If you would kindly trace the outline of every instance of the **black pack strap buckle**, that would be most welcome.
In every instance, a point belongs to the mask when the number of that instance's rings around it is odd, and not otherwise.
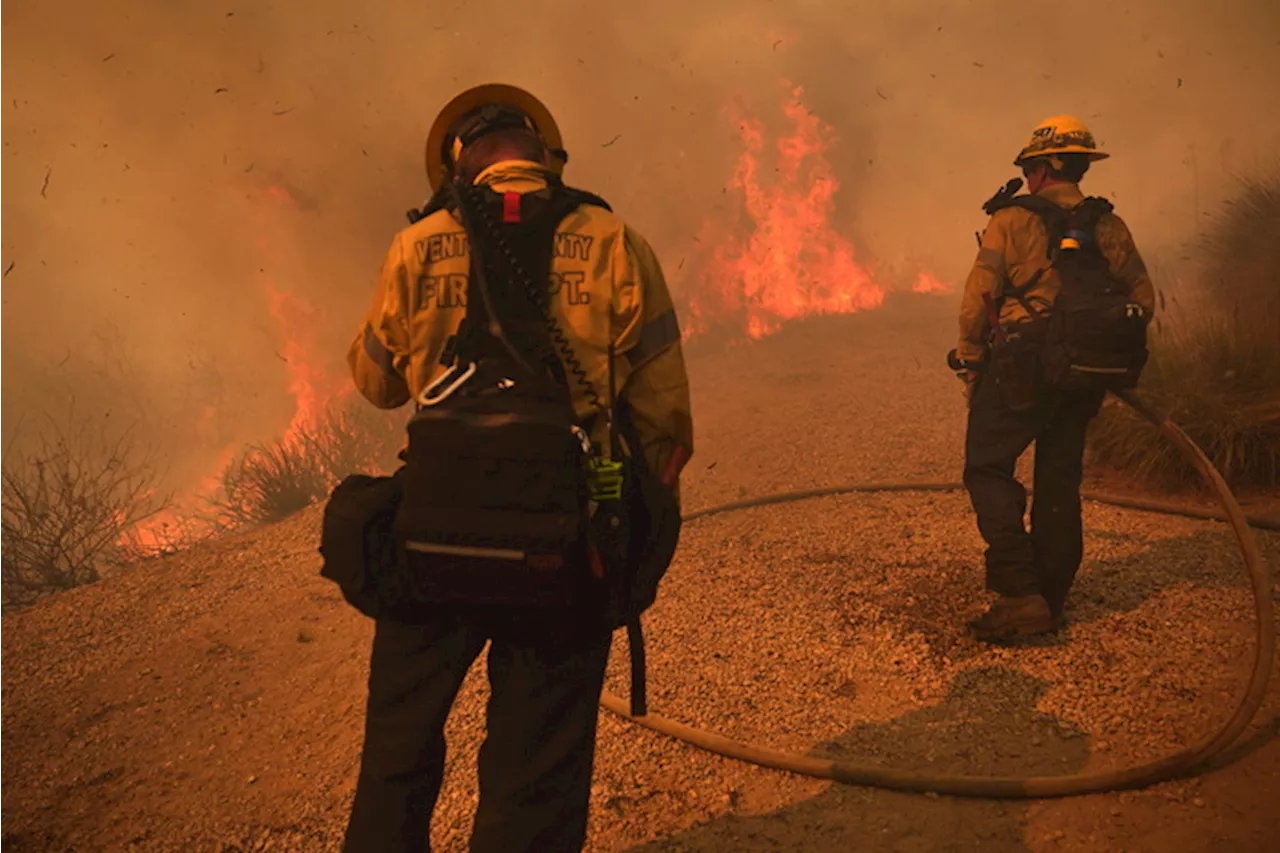
[[[438,363],[444,366],[449,367],[454,365],[458,355],[458,335],[454,334],[447,339]]]

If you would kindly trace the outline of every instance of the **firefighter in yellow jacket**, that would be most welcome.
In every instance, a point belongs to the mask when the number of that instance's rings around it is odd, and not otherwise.
[[[990,356],[993,339],[1034,339],[1035,321],[1052,313],[1063,282],[1052,260],[1061,246],[1076,246],[1074,232],[1051,236],[1044,217],[1031,206],[1008,203],[1027,200],[1027,196],[1012,197],[1020,182],[1014,181],[986,205],[992,214],[962,296],[956,364],[970,400],[964,479],[986,544],[986,586],[1000,597],[971,627],[980,639],[998,640],[1047,632],[1061,627],[1067,596],[1082,558],[1081,481],[1086,428],[1101,404],[1101,391],[1064,392],[1036,386],[1036,354],[1026,353],[1026,384],[1030,397],[1025,404],[1012,403],[996,382]],[[1075,117],[1063,115],[1042,121],[1014,162],[1023,172],[1032,201],[1048,200],[1050,210],[1076,211],[1086,200],[1078,185],[1091,163],[1105,158],[1087,127]],[[1126,224],[1104,203],[1091,233],[1079,238],[1094,240],[1111,278],[1127,288],[1132,310],[1150,318],[1155,302],[1152,284]],[[1035,442],[1035,489],[1029,532],[1024,523],[1027,493],[1014,475],[1017,458]]]
[[[527,614],[458,607],[421,626],[379,618],[374,639],[364,753],[345,849],[353,851],[423,850],[444,767],[444,722],[463,677],[488,640],[491,689],[487,738],[479,756],[480,797],[470,847],[477,851],[567,851],[580,849],[585,834],[597,711],[611,635],[590,613]],[[672,491],[693,447],[689,394],[677,320],[658,260],[644,240],[596,198],[585,194],[553,230],[545,308],[564,338],[573,363],[561,364],[574,409],[597,443],[606,441],[607,420],[595,416],[605,389],[616,386],[633,423],[644,461]],[[473,286],[473,248],[456,212],[437,202],[448,197],[439,192],[423,217],[394,237],[366,319],[350,349],[349,362],[357,387],[376,406],[428,405],[455,382],[450,366]],[[538,197],[561,190],[560,173],[567,158],[554,120],[538,99],[515,87],[491,84],[463,92],[443,109],[427,138],[426,165],[432,188],[486,187],[501,197],[503,221],[519,218]],[[511,285],[489,275],[488,287],[495,291]]]

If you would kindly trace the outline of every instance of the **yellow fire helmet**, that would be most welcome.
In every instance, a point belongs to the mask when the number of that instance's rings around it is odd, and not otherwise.
[[[562,147],[560,131],[550,112],[541,101],[523,89],[505,84],[485,84],[463,91],[445,105],[434,120],[426,141],[425,163],[429,184],[434,192],[450,169],[469,135],[474,140],[482,129],[493,129],[495,124],[516,125],[522,122],[539,136],[551,154],[551,169],[560,175],[568,158]],[[468,127],[468,122],[474,122],[474,126]]]
[[[1023,167],[1028,160],[1041,157],[1051,158],[1056,169],[1061,167],[1061,161],[1053,155],[1077,153],[1089,155],[1091,161],[1104,159],[1110,156],[1098,150],[1092,133],[1082,121],[1072,115],[1059,115],[1044,120],[1033,130],[1029,143],[1023,148],[1014,162],[1014,166]]]

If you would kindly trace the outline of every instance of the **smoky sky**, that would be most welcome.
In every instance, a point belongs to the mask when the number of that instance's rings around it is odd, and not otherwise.
[[[740,151],[732,103],[777,134],[790,131],[781,110],[792,86],[833,131],[830,163],[841,184],[831,222],[889,287],[908,282],[922,269],[959,282],[972,261],[981,202],[1014,172],[1010,162],[1038,120],[1064,111],[1082,116],[1112,157],[1092,170],[1084,188],[1111,197],[1157,271],[1175,279],[1203,221],[1234,191],[1234,178],[1268,166],[1280,140],[1280,4],[1267,0],[1035,3],[999,2],[569,2],[227,2],[10,0],[3,19],[3,266],[3,404],[5,442],[68,405],[134,418],[171,460],[178,484],[206,474],[225,446],[277,437],[293,415],[286,351],[269,293],[297,294],[313,307],[286,317],[293,335],[329,370],[340,373],[383,255],[406,210],[426,196],[421,147],[435,110],[460,89],[491,80],[522,84],[544,100],[559,120],[571,156],[567,180],[601,194],[655,246],[677,295],[697,286],[698,231],[705,222],[738,215],[738,199],[725,189]]]

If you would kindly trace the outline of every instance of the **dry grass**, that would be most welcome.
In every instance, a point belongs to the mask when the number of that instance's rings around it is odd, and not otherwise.
[[[1241,194],[1220,215],[1204,239],[1205,266],[1196,288],[1182,300],[1163,301],[1152,339],[1152,358],[1142,381],[1141,393],[1166,412],[1201,445],[1233,486],[1268,488],[1280,484],[1280,176],[1243,182]],[[1162,488],[1180,488],[1198,482],[1198,476],[1173,448],[1155,440],[1151,427],[1123,407],[1110,406],[1095,423],[1089,444],[1093,462],[1129,473],[1148,484]]]
[[[336,484],[352,473],[385,471],[392,467],[403,437],[402,415],[380,413],[364,405],[332,408],[317,422],[288,437],[274,443],[250,447],[230,464],[223,473],[220,493],[211,504],[217,528],[225,529],[277,521],[325,498]]]

